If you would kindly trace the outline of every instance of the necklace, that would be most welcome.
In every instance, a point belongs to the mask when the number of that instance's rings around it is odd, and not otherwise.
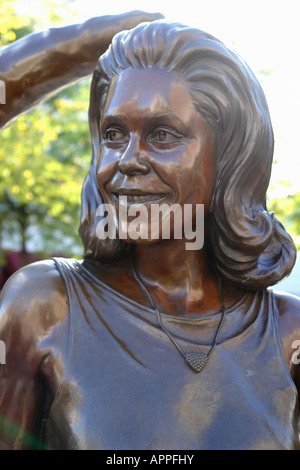
[[[139,285],[145,293],[148,298],[150,303],[152,307],[156,312],[158,321],[160,327],[166,334],[180,353],[185,359],[188,365],[192,368],[194,372],[198,373],[202,371],[215,349],[220,332],[224,321],[225,315],[225,310],[224,306],[221,285],[221,281],[219,277],[217,282],[219,301],[220,299],[221,311],[221,319],[217,328],[213,344],[208,354],[195,352],[191,352],[185,353],[181,348],[175,339],[163,324],[160,312],[156,307],[150,294],[140,277],[136,271],[134,265],[132,264],[133,273],[136,280]]]

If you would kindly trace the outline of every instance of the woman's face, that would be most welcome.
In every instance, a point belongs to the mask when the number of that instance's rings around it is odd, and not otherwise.
[[[100,151],[97,166],[97,181],[105,203],[113,205],[117,214],[117,227],[120,231],[120,207],[127,213],[142,205],[147,212],[149,225],[151,225],[150,212],[153,206],[165,204],[170,208],[174,203],[183,209],[186,204],[193,206],[192,217],[195,218],[196,204],[204,204],[205,213],[209,210],[215,183],[215,168],[214,147],[208,126],[195,108],[186,85],[170,72],[151,69],[134,70],[130,69],[113,78],[103,109],[100,122]],[[149,242],[150,232],[143,243]],[[172,225],[171,233],[175,230]],[[159,232],[161,237],[161,226]]]

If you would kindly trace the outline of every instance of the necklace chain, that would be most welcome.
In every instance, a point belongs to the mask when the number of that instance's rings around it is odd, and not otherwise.
[[[213,344],[208,354],[202,353],[193,352],[185,353],[181,348],[175,339],[163,324],[160,312],[155,305],[151,295],[138,274],[133,264],[132,265],[133,273],[136,280],[139,285],[145,293],[149,300],[151,307],[156,311],[158,322],[160,327],[165,333],[169,338],[180,353],[185,359],[188,364],[195,372],[199,373],[205,366],[210,357],[214,351],[224,321],[225,315],[225,310],[223,300],[221,282],[220,277],[217,284],[218,290],[218,294],[221,307],[221,319],[217,328]]]

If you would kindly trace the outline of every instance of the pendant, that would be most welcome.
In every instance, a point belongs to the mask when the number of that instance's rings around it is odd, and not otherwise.
[[[199,373],[205,366],[207,362],[208,358],[206,354],[204,353],[195,353],[191,352],[184,355],[188,364],[195,372]]]

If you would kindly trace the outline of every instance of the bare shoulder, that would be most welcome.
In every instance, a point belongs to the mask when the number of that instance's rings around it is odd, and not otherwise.
[[[0,428],[0,447],[11,449],[27,447],[32,442],[36,442],[31,436],[39,440],[45,406],[48,399],[54,395],[61,377],[66,359],[68,343],[68,321],[63,321],[68,312],[64,284],[52,261],[45,261],[26,266],[11,276],[5,285],[0,297],[0,338],[2,346],[2,351],[0,373],[0,414],[3,419]],[[62,328],[55,328],[59,323]],[[58,356],[60,361],[55,361]]]
[[[281,322],[287,325],[288,323],[292,328],[294,324],[296,327],[300,327],[300,297],[285,292],[273,290],[273,291],[278,311],[279,315],[280,321]]]
[[[46,328],[55,324],[66,316],[67,312],[67,297],[64,283],[60,275],[57,270],[53,261],[49,260],[31,264],[19,270],[9,278],[4,287],[1,294],[0,309],[0,325],[8,321],[10,323],[17,322],[24,322],[34,324],[36,328]]]

